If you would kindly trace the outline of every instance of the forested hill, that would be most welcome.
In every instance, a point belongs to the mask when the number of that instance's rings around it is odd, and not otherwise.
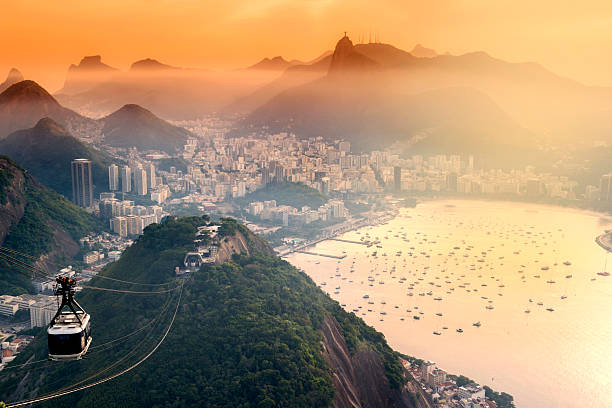
[[[227,262],[203,267],[196,273],[182,281],[175,281],[174,268],[190,248],[197,227],[207,223],[206,217],[172,219],[147,227],[143,235],[114,263],[100,273],[105,276],[134,282],[156,284],[167,282],[167,287],[177,289],[166,294],[142,295],[84,290],[77,299],[92,316],[92,333],[94,341],[86,359],[77,362],[33,364],[25,368],[7,369],[0,380],[0,399],[11,401],[48,393],[81,381],[85,384],[118,372],[139,360],[154,348],[169,325],[175,310],[176,318],[167,338],[150,358],[133,370],[113,380],[90,389],[46,402],[47,406],[62,407],[122,406],[127,407],[327,407],[413,407],[409,393],[403,389],[404,378],[401,364],[382,336],[353,314],[349,314],[319,289],[307,275],[262,248],[262,240],[231,220],[222,220],[222,240],[231,240],[240,235],[247,248]],[[45,358],[46,337],[42,334],[13,364],[21,364],[35,354],[34,360]],[[139,286],[96,278],[89,284],[109,288],[148,291],[157,287]]]
[[[46,259],[54,262],[69,261],[79,250],[78,239],[90,232],[100,231],[104,227],[100,220],[71,203],[64,197],[42,185],[20,166],[7,156],[0,156],[0,245],[26,254],[38,258],[42,256]],[[0,259],[0,294],[19,294],[31,290],[31,284],[27,276],[16,271],[14,266],[9,265],[4,259]],[[37,266],[44,269],[47,264],[43,261],[38,261]],[[32,263],[28,258],[20,257],[21,262]]]
[[[26,169],[38,180],[47,186],[68,198],[72,198],[71,161],[76,158],[86,158],[92,161],[92,176],[95,196],[108,189],[108,168],[115,160],[105,152],[97,150],[73,137],[64,127],[49,118],[42,118],[33,128],[16,131],[0,141],[0,153],[10,156]]]
[[[252,202],[259,201],[275,200],[278,205],[287,205],[296,208],[300,208],[303,206],[308,206],[315,209],[326,203],[328,198],[316,190],[302,183],[285,182],[283,183],[272,183],[251,193],[247,194],[246,196],[236,200],[241,205],[246,205]]]

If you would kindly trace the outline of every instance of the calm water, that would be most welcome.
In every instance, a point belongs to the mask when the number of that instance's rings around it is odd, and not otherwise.
[[[518,407],[612,407],[612,278],[595,275],[603,269],[607,254],[593,239],[610,226],[610,221],[596,214],[545,206],[495,202],[461,201],[437,201],[402,210],[399,216],[386,225],[365,228],[345,234],[342,238],[352,240],[379,238],[381,248],[328,240],[314,247],[313,251],[335,255],[348,254],[342,261],[303,254],[292,254],[288,260],[305,271],[330,295],[384,334],[392,347],[407,354],[434,361],[449,372],[466,375],[480,382],[513,394]],[[479,320],[481,327],[472,326]]]

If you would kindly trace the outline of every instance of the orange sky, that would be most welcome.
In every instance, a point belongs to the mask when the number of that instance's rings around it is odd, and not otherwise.
[[[497,57],[512,61],[537,61],[555,72],[591,84],[612,85],[612,2],[608,0],[565,1],[561,0],[378,0],[28,0],[3,0],[0,5],[0,77],[4,77],[12,65],[19,68],[27,78],[36,80],[53,91],[61,87],[67,67],[85,55],[101,54],[106,63],[125,70],[136,59],[151,57],[172,65],[196,67],[231,68],[252,64],[264,56],[282,55],[287,58],[310,59],[331,48],[346,29],[355,42],[360,33],[378,32],[383,41],[408,50],[417,43],[456,54],[482,49]]]

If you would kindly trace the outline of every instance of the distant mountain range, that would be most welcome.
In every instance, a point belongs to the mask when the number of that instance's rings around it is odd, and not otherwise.
[[[166,119],[191,119],[213,114],[246,116],[237,126],[246,132],[290,130],[300,136],[323,136],[329,139],[344,138],[353,141],[356,148],[384,147],[394,142],[407,152],[430,151],[449,152],[461,146],[455,153],[480,151],[482,155],[491,155],[499,148],[513,145],[519,157],[543,145],[563,146],[570,143],[580,148],[590,148],[598,142],[612,146],[612,122],[608,120],[612,107],[612,88],[587,86],[555,74],[535,63],[511,63],[494,58],[482,51],[459,55],[442,54],[418,44],[410,52],[382,43],[353,44],[348,37],[342,37],[334,49],[309,62],[290,61],[282,57],[266,58],[246,69],[218,72],[175,67],[150,58],[135,62],[128,72],[118,71],[102,62],[99,56],[86,57],[77,65],[70,68],[64,90],[55,95],[62,105],[91,117],[107,117],[127,104],[136,104]],[[74,111],[60,111],[47,95],[38,95],[37,111],[20,114],[17,108],[6,109],[0,95],[0,137],[15,130],[32,126],[42,117],[49,116],[78,137],[76,129],[71,123],[80,120]],[[82,72],[89,82],[76,82],[77,72]],[[63,91],[79,89],[75,94]]]
[[[8,87],[4,92],[0,93],[0,138],[5,137],[14,131],[33,127],[41,118],[49,117],[69,130],[78,129],[87,129],[96,125],[94,121],[60,105],[55,98],[35,82],[30,80],[24,80]]]
[[[108,154],[94,149],[75,138],[59,124],[50,118],[43,118],[32,128],[14,132],[0,141],[0,153],[11,157],[43,184],[70,199],[72,198],[72,185],[70,169],[70,163],[75,158],[86,158],[92,160],[92,170],[95,195],[108,189],[108,166],[114,162]]]
[[[115,71],[109,76],[107,71],[100,74],[92,72],[87,75],[87,87],[69,92],[65,90],[75,89],[66,86],[55,95],[60,103],[86,116],[95,117],[106,116],[127,104],[137,104],[156,113],[166,119],[179,120],[196,118],[221,109],[238,98],[248,94],[278,76],[280,67],[285,62],[275,59],[261,62],[258,68],[221,72],[208,70],[184,68],[172,66],[151,58],[147,58],[133,63],[127,72]]]
[[[102,62],[100,54],[93,56],[87,56],[82,59],[78,65],[70,65],[63,88],[57,93],[62,94],[76,94],[87,90],[94,86],[100,81],[109,79],[120,70],[110,66]]]
[[[612,143],[612,125],[602,117],[612,108],[612,89],[586,86],[554,74],[534,63],[507,63],[480,52],[456,56],[438,54],[419,45],[409,53],[387,44],[374,43],[354,45],[347,36],[339,40],[331,58],[310,66],[293,66],[285,70],[281,77],[234,104],[231,108],[250,113],[240,126],[246,130],[269,129],[276,131],[289,130],[302,137],[323,136],[329,139],[345,138],[353,142],[356,148],[380,148],[396,143],[407,152],[476,153],[490,157],[502,149],[508,157],[530,159],[524,152],[534,152],[543,142],[566,143],[579,133],[586,142],[600,138]],[[311,74],[309,80],[300,81],[299,71]]]
[[[272,70],[276,71],[277,70],[282,71],[291,66],[296,65],[301,63],[298,61],[294,61],[290,62],[285,60],[282,56],[277,56],[273,58],[264,58],[259,62],[249,67],[248,69],[259,70]]]
[[[25,80],[12,85],[4,92],[0,94],[0,140],[14,132],[9,138],[10,142],[4,143],[5,149],[9,149],[8,145],[17,146],[17,141],[22,138],[33,145],[36,138],[42,135],[62,137],[63,141],[74,139],[70,135],[79,136],[103,136],[103,142],[113,147],[137,147],[143,150],[157,149],[172,153],[180,149],[192,134],[185,129],[172,125],[156,116],[148,110],[134,104],[125,105],[113,113],[98,120],[90,119],[62,106],[57,100],[35,82]],[[73,144],[74,149],[65,148],[65,151],[84,152],[82,143],[78,148]],[[43,117],[51,120],[41,121]],[[101,164],[109,160],[100,160]],[[29,131],[17,132],[24,129]]]

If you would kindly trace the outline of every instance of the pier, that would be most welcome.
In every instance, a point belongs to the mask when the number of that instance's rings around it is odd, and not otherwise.
[[[358,244],[363,245],[370,246],[374,243],[373,242],[367,241],[360,241],[350,240],[338,238],[330,238],[327,240],[334,241],[335,241],[347,243]]]
[[[319,253],[306,251],[300,250],[294,252],[311,255],[325,257],[337,259],[344,259],[346,256],[346,254],[341,255],[341,256],[326,254]]]

